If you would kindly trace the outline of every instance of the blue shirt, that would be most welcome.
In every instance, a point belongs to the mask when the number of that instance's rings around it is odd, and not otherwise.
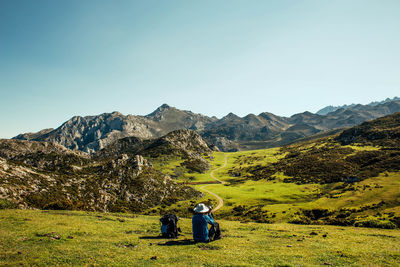
[[[208,224],[214,225],[214,220],[211,214],[208,215],[204,214],[200,214],[198,213],[192,216],[192,223],[193,239],[196,241],[202,242],[206,242],[209,240],[209,236]]]

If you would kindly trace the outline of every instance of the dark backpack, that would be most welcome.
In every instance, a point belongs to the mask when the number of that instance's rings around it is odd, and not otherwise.
[[[169,215],[165,215],[160,219],[161,225],[161,232],[163,237],[170,238],[177,238],[179,234],[177,233],[182,231],[177,227],[177,223],[179,219],[176,215],[172,214],[167,214]]]

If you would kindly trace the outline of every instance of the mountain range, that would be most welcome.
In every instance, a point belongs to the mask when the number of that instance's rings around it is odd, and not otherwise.
[[[92,154],[120,139],[128,137],[135,137],[143,139],[151,139],[158,138],[174,130],[185,129],[193,130],[200,134],[210,147],[216,150],[231,151],[266,148],[289,144],[306,137],[336,129],[351,127],[370,120],[400,111],[400,101],[398,97],[380,102],[374,102],[367,105],[354,105],[339,107],[333,107],[334,111],[324,114],[315,114],[307,111],[288,117],[284,117],[265,112],[258,115],[250,114],[243,118],[231,113],[220,119],[178,109],[164,104],[151,113],[145,116],[133,115],[124,115],[118,112],[106,113],[95,116],[75,116],[56,129],[45,129],[39,132],[20,134],[12,139],[54,142],[72,150],[78,150]],[[329,107],[325,107],[325,111],[318,113],[326,113]]]
[[[326,115],[331,112],[333,112],[339,109],[346,109],[351,108],[356,106],[356,104],[349,104],[351,105],[333,106],[331,105],[323,108],[316,112],[316,114],[321,115]],[[393,101],[399,101],[400,99],[399,97],[395,97],[391,99],[389,98],[388,98],[382,101],[374,101],[366,105],[371,106],[375,106],[381,104],[382,104]]]

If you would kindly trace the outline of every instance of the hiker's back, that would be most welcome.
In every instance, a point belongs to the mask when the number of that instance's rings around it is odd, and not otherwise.
[[[208,240],[208,233],[209,235],[208,227],[208,223],[214,223],[214,222],[208,215],[202,214],[194,214],[192,218],[192,226],[193,236],[194,240],[198,241],[205,242]]]

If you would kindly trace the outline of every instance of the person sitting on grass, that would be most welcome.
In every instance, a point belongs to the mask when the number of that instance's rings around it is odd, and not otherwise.
[[[195,213],[192,218],[192,223],[193,239],[197,242],[209,242],[220,238],[221,236],[219,225],[214,219],[212,214],[211,209],[204,204],[200,202],[194,209]],[[210,231],[208,228],[208,224],[212,225],[211,226]]]

